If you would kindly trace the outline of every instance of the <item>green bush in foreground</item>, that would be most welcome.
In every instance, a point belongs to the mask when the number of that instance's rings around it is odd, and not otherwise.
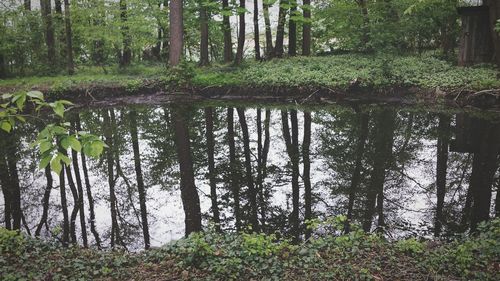
[[[367,234],[356,228],[347,235],[334,235],[343,227],[342,220],[334,220],[334,224],[327,227],[320,223],[323,235],[318,235],[299,245],[294,245],[274,235],[254,234],[223,234],[208,230],[168,244],[161,248],[134,254],[115,251],[101,251],[82,249],[76,247],[64,248],[53,242],[42,242],[5,229],[0,229],[0,280],[9,280],[107,280],[378,280],[499,280],[500,244],[500,218],[483,225],[478,235],[446,243],[435,241],[420,241],[414,238],[390,243],[376,234]]]

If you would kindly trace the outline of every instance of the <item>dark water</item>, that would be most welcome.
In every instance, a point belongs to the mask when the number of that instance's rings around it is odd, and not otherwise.
[[[151,246],[159,246],[171,240],[183,237],[185,232],[198,229],[200,214],[203,228],[218,221],[223,232],[244,229],[250,225],[255,229],[296,239],[303,239],[307,233],[304,220],[344,215],[359,224],[367,231],[380,231],[390,238],[413,236],[450,236],[475,229],[478,223],[499,214],[499,186],[500,116],[494,114],[429,112],[420,110],[375,107],[354,110],[348,107],[333,107],[304,111],[300,109],[211,107],[178,105],[165,105],[154,107],[129,107],[98,109],[83,111],[70,117],[72,124],[103,137],[110,147],[100,159],[84,159],[77,154],[78,169],[70,168],[64,179],[69,217],[74,219],[75,234],[79,244],[83,244],[83,236],[87,236],[89,245],[95,245],[97,236],[102,246],[122,245],[130,249],[141,249],[149,232]],[[37,169],[37,153],[28,147],[40,125],[28,124],[12,136],[1,135],[4,149],[0,165],[3,193],[1,201],[2,224],[11,225],[9,207],[16,204],[12,198],[4,204],[6,186],[17,176],[19,181],[24,230],[41,236],[62,239],[63,219],[59,176]],[[85,216],[72,211],[80,191],[83,197]],[[82,234],[82,220],[87,234]]]

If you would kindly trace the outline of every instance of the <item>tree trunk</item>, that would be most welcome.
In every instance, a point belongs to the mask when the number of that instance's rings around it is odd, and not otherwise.
[[[83,186],[81,178],[79,165],[78,160],[78,154],[75,150],[71,150],[72,156],[73,171],[75,175],[75,180],[77,188],[78,196],[78,200],[77,204],[79,212],[82,237],[83,245],[84,247],[88,247],[88,241],[86,225],[85,210],[83,195]],[[73,122],[72,127],[76,128]]]
[[[51,4],[51,0],[40,0],[41,11],[43,20],[45,25],[45,39],[47,47],[47,62],[51,65],[57,65],[56,55],[55,42],[55,37],[53,23]]]
[[[27,11],[31,11],[31,0],[24,0],[24,9]]]
[[[263,0],[263,11],[265,26],[266,47],[266,58],[272,58],[273,54],[274,54],[273,43],[272,33],[271,26],[269,10],[271,6],[269,3],[269,0]]]
[[[131,110],[129,115],[130,119],[130,131],[131,137],[134,156],[134,164],[136,176],[138,193],[139,193],[139,198],[141,218],[142,227],[145,249],[150,249],[150,236],[149,231],[147,210],[146,201],[146,191],[144,183],[142,170],[141,163],[139,143],[138,137],[137,120],[137,114],[135,110]]]
[[[183,37],[183,0],[170,0],[170,14],[169,18],[170,24],[170,34],[169,57],[169,62],[170,66],[175,66],[179,64],[182,58],[184,38]]]
[[[253,231],[259,232],[258,216],[257,205],[257,192],[256,192],[252,174],[250,143],[248,127],[246,120],[245,111],[243,108],[237,108],[238,115],[241,128],[242,132],[244,148],[245,166],[245,170],[246,174],[245,177],[247,181],[248,190],[250,207],[250,223],[252,227]]]
[[[222,26],[224,39],[224,62],[227,63],[232,61],[233,59],[232,40],[230,23],[230,19],[229,15],[225,14],[223,16]],[[230,13],[230,10],[228,0],[222,0],[222,8],[224,13]]]
[[[64,170],[62,170],[59,175],[60,194],[61,200],[61,206],[63,214],[63,223],[62,242],[64,246],[68,246],[69,242],[70,229],[69,222],[69,217],[68,212],[66,195],[65,182],[65,174]]]
[[[481,119],[473,119],[473,126],[480,129],[478,150],[474,154],[472,168],[472,172],[470,178],[470,187],[472,198],[471,227],[472,232],[476,231],[479,223],[485,221],[489,220],[493,182],[495,173],[498,169],[498,155],[500,151],[500,126]]]
[[[311,53],[311,0],[304,0],[302,10],[303,8],[303,16],[304,18],[303,26],[302,54],[304,56],[309,56]]]
[[[51,172],[50,167],[47,166],[44,171],[46,178],[47,184],[42,201],[42,202],[43,207],[42,216],[38,225],[35,231],[35,237],[39,237],[42,229],[45,224],[47,227],[47,221],[48,215],[49,203],[51,191],[53,188],[53,180]]]
[[[254,0],[254,12],[253,16],[254,28],[254,33],[255,53],[255,58],[256,60],[260,60],[261,59],[260,48],[260,44],[259,23],[258,18],[259,20],[258,13],[259,9],[258,8],[258,0]]]
[[[205,66],[209,64],[209,34],[208,19],[209,21],[208,15],[207,8],[203,2],[199,2],[200,8],[200,32],[201,36],[200,41],[200,66]]]
[[[279,10],[278,23],[276,37],[276,41],[274,49],[274,53],[273,57],[277,57],[281,58],[283,55],[284,51],[283,47],[284,37],[285,24],[286,18],[286,10],[281,6],[285,4],[285,0],[280,0],[279,5]]]
[[[489,7],[490,29],[491,34],[494,47],[495,58],[495,62],[499,65],[500,65],[500,37],[499,33],[495,29],[497,22],[500,18],[500,5],[497,0],[490,0],[486,3]]]
[[[368,46],[368,45],[370,41],[370,22],[367,5],[367,0],[358,0],[357,2],[361,11],[361,13],[363,18],[363,22],[362,31],[363,32],[362,41],[366,50],[372,49]]]
[[[241,227],[240,206],[240,191],[239,182],[237,181],[236,168],[237,170],[236,153],[235,142],[234,119],[234,108],[228,108],[227,117],[227,122],[228,126],[227,130],[227,134],[229,149],[230,178],[231,190],[233,194],[234,206],[235,226],[237,231],[239,231]]]
[[[299,161],[298,138],[298,129],[297,110],[291,110],[290,114],[291,120],[292,132],[290,136],[290,130],[288,122],[288,112],[283,110],[281,113],[282,115],[282,122],[283,136],[285,141],[286,147],[287,152],[289,156],[292,168],[292,211],[290,220],[291,222],[291,229],[293,238],[296,243],[299,239],[299,205],[300,201],[299,178]]]
[[[75,72],[75,63],[73,59],[73,33],[71,29],[71,13],[70,9],[69,0],[64,0],[64,22],[66,29],[66,61],[68,69],[68,74],[72,76]]]
[[[120,0],[119,4],[120,8],[121,31],[122,32],[123,42],[123,49],[121,54],[120,65],[122,67],[130,66],[132,54],[131,47],[131,38],[128,25],[127,5],[126,0]]]
[[[116,149],[113,144],[113,131],[112,133],[110,118],[108,110],[104,110],[103,119],[103,125],[105,141],[109,147],[106,152],[107,172],[108,182],[110,195],[109,198],[110,202],[111,222],[111,247],[114,248],[117,242],[119,244],[119,227],[117,217],[117,203],[115,191],[115,185],[116,183],[114,173],[114,149]]]
[[[290,1],[291,7],[290,6],[289,27],[289,37],[288,52],[289,56],[296,56],[297,52],[297,30],[296,23],[293,17],[297,11],[297,4],[296,0],[292,0]]]
[[[436,237],[440,236],[442,229],[442,225],[444,221],[443,210],[444,206],[444,202],[446,191],[446,184],[447,174],[448,158],[449,136],[450,122],[450,118],[442,113],[439,117],[437,149],[436,183],[436,195],[437,199],[435,216],[434,235]]]
[[[384,227],[383,206],[383,190],[387,168],[389,167],[392,156],[392,148],[394,139],[395,119],[395,113],[393,110],[385,109],[377,114],[376,128],[374,145],[373,166],[370,178],[370,183],[368,187],[366,207],[365,208],[365,216],[363,225],[363,229],[368,233],[371,229],[373,216],[375,209],[375,202],[377,202],[377,209],[379,217],[378,222],[378,226],[379,230]]]
[[[245,27],[245,12],[240,12],[239,15],[239,28],[238,33],[239,31],[237,49],[235,60],[235,64],[238,65],[242,62],[243,58],[244,47],[245,39]],[[245,0],[240,0],[240,9],[245,10]]]
[[[192,157],[191,152],[189,134],[189,129],[184,114],[186,114],[186,108],[172,108],[172,117],[174,122],[175,140],[180,172],[180,181],[181,197],[185,214],[185,233],[186,237],[193,232],[198,232],[202,230],[201,219],[200,201],[195,183]]]
[[[77,190],[72,176],[71,171],[68,166],[64,166],[62,172],[66,173],[66,176],[68,181],[68,185],[72,194],[74,203],[72,211],[70,217],[70,230],[71,242],[76,245],[78,241],[77,242],[76,231],[76,218],[78,214],[79,208],[79,198]]]
[[[207,146],[208,166],[208,174],[210,189],[210,196],[211,200],[213,217],[213,221],[216,227],[217,231],[221,231],[220,224],[220,217],[217,196],[217,191],[216,176],[214,154],[215,149],[214,128],[213,122],[214,116],[213,108],[207,107],[205,110],[206,137]]]
[[[347,218],[345,231],[346,233],[350,232],[350,222],[351,224],[353,219],[354,205],[357,191],[359,187],[361,180],[361,173],[363,166],[362,162],[365,151],[366,140],[368,136],[369,114],[365,113],[361,113],[358,115],[359,121],[358,134],[358,138],[356,146],[354,169],[352,174],[351,181],[349,189],[348,204],[347,209]]]
[[[82,168],[84,179],[89,207],[90,223],[90,228],[95,240],[97,248],[101,250],[101,242],[95,223],[95,214],[94,201],[91,188],[86,161],[86,156],[82,153],[80,154],[81,158]],[[75,122],[77,132],[82,130],[79,117],[77,114],[77,118]],[[83,199],[83,192],[82,197]]]
[[[17,230],[21,229],[22,215],[21,204],[20,185],[17,167],[17,162],[18,158],[17,151],[17,143],[18,139],[13,136],[12,133],[7,137],[8,141],[8,145],[5,150],[6,157],[8,170],[8,183],[7,187],[9,190],[10,207],[10,211],[12,219],[12,229]]]
[[[0,184],[2,188],[2,192],[4,200],[4,218],[5,228],[12,231],[12,203],[11,196],[10,179],[7,161],[6,158],[6,149],[7,149],[6,145],[3,141],[6,137],[7,133],[0,132],[0,137],[1,135],[0,142]]]
[[[304,136],[302,146],[303,168],[303,176],[302,176],[304,184],[304,202],[305,206],[304,219],[306,222],[312,219],[312,191],[310,173],[310,155],[311,133],[311,125],[312,121],[310,112],[304,112]],[[311,235],[311,231],[308,227],[305,234],[306,239],[309,239]]]

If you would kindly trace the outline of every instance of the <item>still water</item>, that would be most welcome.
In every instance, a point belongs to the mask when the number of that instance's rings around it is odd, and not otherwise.
[[[337,106],[317,108],[281,108],[239,107],[175,104],[158,106],[137,106],[90,109],[69,115],[73,128],[91,132],[102,137],[109,146],[100,159],[89,159],[73,153],[73,165],[67,169],[64,178],[37,168],[38,154],[29,146],[42,124],[26,124],[13,135],[2,134],[1,182],[4,193],[0,197],[0,222],[8,228],[13,215],[8,206],[13,206],[5,187],[18,178],[20,193],[23,231],[40,237],[62,239],[64,209],[61,204],[61,180],[64,187],[71,230],[70,237],[81,245],[86,244],[103,248],[112,246],[138,250],[147,244],[154,247],[182,237],[189,231],[209,227],[229,231],[252,229],[300,240],[309,235],[304,222],[310,219],[344,215],[367,231],[379,231],[389,238],[413,236],[439,236],[448,237],[475,229],[478,223],[500,213],[499,183],[500,119],[499,114],[430,112],[423,110],[383,107],[354,108]],[[84,208],[73,208],[82,197]]]

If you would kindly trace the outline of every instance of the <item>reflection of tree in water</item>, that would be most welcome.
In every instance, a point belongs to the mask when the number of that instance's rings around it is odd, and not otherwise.
[[[24,125],[13,135],[1,139],[0,178],[3,196],[6,200],[2,221],[9,228],[23,228],[43,237],[55,235],[64,240],[84,245],[88,235],[88,245],[124,247],[132,249],[147,248],[156,238],[151,229],[166,222],[157,220],[169,215],[149,207],[166,198],[155,192],[165,191],[167,196],[182,200],[186,216],[185,233],[200,230],[203,217],[203,225],[220,222],[221,231],[245,230],[247,226],[269,233],[277,231],[297,241],[312,234],[305,229],[304,221],[313,218],[342,214],[364,225],[365,230],[380,230],[389,235],[428,234],[447,236],[476,227],[479,222],[489,218],[499,181],[498,164],[499,126],[491,120],[463,115],[432,114],[381,108],[355,110],[337,107],[311,113],[294,110],[280,110],[182,106],[177,105],[152,108],[109,108],[81,112],[70,117],[74,130],[86,130],[102,135],[110,147],[100,159],[88,159],[72,152],[73,164],[65,173],[63,186],[57,176],[36,169],[37,154],[28,147],[37,130],[37,125]],[[61,200],[60,191],[64,186],[66,197],[66,208]],[[16,195],[15,173],[18,174],[20,195]],[[15,211],[19,202],[24,213]],[[68,219],[63,219],[64,208],[68,213]],[[175,207],[166,205],[168,211]]]

